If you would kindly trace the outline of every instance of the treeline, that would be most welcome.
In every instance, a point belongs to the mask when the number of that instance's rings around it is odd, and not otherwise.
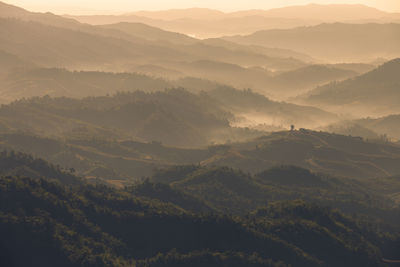
[[[55,180],[67,185],[79,184],[81,182],[80,179],[73,175],[71,172],[75,172],[73,168],[69,170],[62,170],[60,166],[53,165],[42,159],[34,157],[32,155],[14,151],[13,150],[7,151],[5,150],[0,152],[0,176],[17,176],[36,178],[45,178]]]
[[[21,153],[3,152],[0,163],[10,169],[29,166],[39,174],[34,178],[29,178],[24,175],[13,176],[9,175],[0,177],[0,247],[3,254],[0,260],[2,266],[333,266],[384,266],[381,258],[395,259],[398,252],[399,230],[395,219],[398,212],[389,200],[377,195],[360,198],[364,186],[353,181],[323,176],[297,167],[283,166],[266,171],[254,176],[227,167],[179,166],[158,171],[155,176],[130,187],[118,189],[99,184],[90,184],[43,161]],[[348,209],[340,203],[363,203],[364,210]],[[377,209],[387,222],[380,222],[375,214],[369,214],[372,208]],[[329,209],[328,204],[341,210]],[[66,176],[79,183],[71,183]],[[387,179],[386,184],[397,185]],[[354,198],[349,196],[354,189]],[[332,200],[333,195],[341,196]]]
[[[166,204],[159,201],[141,199],[125,191],[120,191],[101,186],[80,185],[79,187],[69,188],[42,179],[34,180],[27,178],[5,177],[0,179],[1,213],[0,219],[2,240],[1,244],[2,250],[7,252],[2,259],[3,266],[135,266],[181,266],[187,265],[233,266],[240,266],[286,266],[282,263],[298,266],[318,266],[325,263],[334,266],[381,266],[379,249],[363,236],[363,230],[341,214],[303,203],[294,202],[288,205],[286,210],[280,209],[275,212],[281,214],[279,219],[260,211],[243,218],[220,215],[199,215],[188,213],[176,205]],[[302,210],[308,211],[315,217],[301,218]],[[284,217],[291,219],[281,224]],[[323,248],[330,250],[328,255]],[[322,216],[326,220],[317,220]],[[275,228],[280,227],[284,232]],[[303,239],[308,241],[303,244]]]

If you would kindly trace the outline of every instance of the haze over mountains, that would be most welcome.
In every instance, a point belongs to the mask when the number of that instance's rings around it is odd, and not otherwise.
[[[204,38],[217,37],[223,35],[249,34],[261,30],[280,28],[280,29],[316,25],[324,22],[329,23],[337,22],[356,23],[378,23],[399,22],[400,16],[398,13],[390,13],[381,11],[376,9],[361,5],[321,5],[312,4],[304,6],[296,6],[266,10],[247,10],[229,13],[225,13],[217,10],[195,8],[180,10],[154,11],[143,11],[128,13],[117,16],[68,16],[82,22],[96,25],[103,24],[109,24],[121,22],[140,22],[167,30],[184,33],[188,35]]]
[[[373,73],[389,73],[371,78],[375,83],[382,80],[392,88],[397,86],[396,75],[397,65],[391,68],[384,66],[365,74],[375,68],[373,60],[396,57],[400,52],[397,38],[400,27],[396,24],[351,24],[337,23],[281,30],[260,31],[248,36],[237,36],[200,40],[178,33],[166,31],[139,23],[123,22],[109,25],[93,26],[48,13],[34,13],[2,3],[0,26],[2,41],[0,45],[3,61],[0,83],[2,87],[1,97],[4,104],[23,97],[48,95],[53,96],[84,97],[111,94],[121,91],[137,91],[153,92],[167,88],[181,87],[196,94],[202,91],[209,92],[228,86],[240,90],[249,88],[260,95],[264,95],[272,100],[289,101],[302,94],[307,95],[307,100],[302,96],[296,99],[307,105],[315,105],[335,112],[334,108],[345,103],[337,103],[331,108],[323,105],[339,101],[340,93],[335,98],[316,95],[326,83],[345,84],[352,79],[356,82]],[[181,10],[157,12],[142,12],[135,14],[153,19],[174,20],[193,13],[192,19],[201,19],[211,12],[209,20],[240,17],[244,15],[280,16],[293,19],[296,11],[303,16],[308,18],[323,14],[327,21],[331,20],[342,21],[358,10],[356,19],[377,18],[395,18],[397,14],[391,14],[359,5],[309,5],[262,11],[244,11],[229,14],[210,10],[192,9],[187,13]],[[314,127],[316,122],[326,120],[322,111],[312,119],[303,113],[304,121],[295,115],[296,111],[265,114],[264,107],[245,110],[237,106],[233,108],[237,118],[230,123],[245,125],[271,124],[278,128],[295,122],[306,127]],[[372,91],[367,91],[362,87],[363,102],[355,106],[369,105],[367,98],[376,99]],[[369,110],[368,115],[389,115],[390,111],[384,112],[377,107]],[[389,93],[379,95],[395,104],[394,90]],[[344,97],[348,103],[355,103],[350,97]],[[389,105],[383,98],[382,106]],[[330,118],[324,125],[334,122]],[[361,63],[369,60],[371,64]],[[326,64],[330,62],[341,62],[334,64]],[[303,110],[312,109],[304,106]],[[329,10],[330,16],[324,14]],[[224,106],[232,106],[230,102]]]
[[[344,61],[348,60],[359,61],[367,61],[369,56],[374,55],[377,59],[378,57],[389,58],[398,56],[399,50],[399,35],[400,29],[398,24],[378,24],[374,23],[362,24],[354,24],[335,23],[331,24],[323,24],[311,27],[306,27],[284,30],[278,30],[260,31],[247,36],[241,36],[226,38],[229,40],[241,43],[285,48],[290,49],[296,48],[299,52],[308,53],[318,58],[326,60],[335,60]]]
[[[238,89],[247,88],[273,99],[287,101],[303,94],[316,94],[314,88],[330,82],[338,82],[361,75],[375,68],[377,63],[366,64],[358,62],[386,57],[390,58],[399,54],[397,42],[398,24],[324,24],[310,27],[256,32],[250,35],[199,40],[180,33],[170,32],[139,23],[123,22],[109,25],[93,26],[47,13],[34,13],[2,3],[1,14],[1,28],[3,39],[0,46],[5,62],[13,62],[4,64],[1,81],[2,89],[1,96],[4,104],[22,97],[50,95],[76,97],[98,96],[123,91],[143,90],[148,92],[181,86],[192,92],[210,91],[227,85]],[[358,18],[396,17],[396,14],[390,14],[363,6],[339,5],[322,6],[309,5],[265,11],[246,11],[229,14],[214,11],[192,9],[194,19],[199,19],[211,12],[210,20],[225,17],[239,17],[245,14],[262,14],[266,16],[285,16],[292,19],[296,10],[307,18],[331,10],[331,17],[326,16],[327,21],[335,17],[339,22],[359,9]],[[276,127],[296,122],[307,127],[314,126],[315,118],[305,124],[292,113],[292,117],[261,116]],[[180,10],[158,12],[140,12],[141,16],[147,16],[152,19],[180,19],[184,12]],[[260,122],[260,112],[247,111],[237,116],[244,116],[247,125],[257,126]],[[321,108],[326,102],[301,100],[308,105],[316,105]],[[389,115],[372,108],[367,115]],[[334,58],[337,62],[359,60],[353,63],[325,64]],[[53,68],[60,68],[91,71],[78,73]],[[140,74],[112,74],[110,72],[137,72]],[[384,83],[397,83],[388,76]],[[336,39],[336,33],[344,37]]]
[[[340,82],[331,83],[317,88],[307,93],[305,97],[307,102],[321,103],[327,106],[336,106],[342,108],[346,107],[356,113],[358,108],[360,113],[365,113],[369,109],[371,113],[380,114],[387,114],[399,112],[399,89],[400,83],[399,76],[400,60],[396,59],[386,63],[372,71],[354,78]]]
[[[33,12],[0,2],[0,232],[0,266],[137,266],[142,267],[216,266],[250,267],[317,266],[347,267],[362,266],[396,266],[400,258],[400,57],[400,14],[385,12],[362,5],[306,5],[267,10],[244,10],[229,13],[200,8],[134,12],[118,15],[75,16]]]

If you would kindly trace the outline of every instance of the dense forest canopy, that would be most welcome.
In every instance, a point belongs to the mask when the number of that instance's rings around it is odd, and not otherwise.
[[[137,11],[124,9],[125,14],[68,14],[60,15],[47,12],[33,12],[0,1],[0,267],[49,266],[222,267],[294,267],[327,266],[332,267],[399,266],[400,262],[400,60],[400,16],[395,9],[385,11],[359,4],[311,4],[266,10],[256,9],[225,12],[208,8],[174,9],[170,0],[171,10]]]
[[[4,250],[10,252],[1,258],[2,263],[43,265],[54,264],[62,266],[120,266],[177,266],[181,264],[209,265],[228,264],[253,266],[284,266],[289,263],[298,266],[317,266],[328,263],[335,266],[346,265],[361,265],[380,266],[382,255],[393,257],[399,237],[392,234],[399,230],[396,223],[400,215],[398,207],[379,188],[374,192],[364,191],[366,187],[354,181],[328,179],[294,167],[282,167],[262,173],[254,178],[228,168],[206,169],[194,166],[181,167],[173,171],[183,174],[168,186],[163,181],[169,181],[173,170],[160,171],[154,178],[164,184],[159,184],[146,180],[134,186],[116,190],[103,185],[91,185],[82,181],[79,185],[65,186],[71,182],[62,178],[55,178],[60,182],[47,180],[47,165],[37,170],[42,176],[35,179],[20,177],[3,176],[0,180],[1,212],[0,220],[3,239],[1,245]],[[322,200],[329,199],[331,185],[343,192],[341,199],[335,198],[328,201],[343,212],[298,200],[300,191]],[[279,181],[267,180],[269,176],[308,178],[312,184],[302,185],[295,191],[285,189]],[[234,212],[238,207],[258,201],[251,198],[266,202],[266,208],[242,209],[243,217],[225,215],[221,216],[219,210],[224,209]],[[24,155],[16,155],[12,153],[3,155],[1,161],[23,161],[28,164],[35,161]],[[360,190],[359,196],[345,193],[350,186],[354,190]],[[373,208],[377,214],[371,216],[368,210]],[[216,188],[214,177],[218,177],[219,184]],[[17,251],[24,253],[25,257],[18,257]],[[352,206],[358,201],[363,208]],[[267,187],[276,197],[264,191]],[[51,257],[43,256],[52,250]],[[328,248],[333,254],[323,253]],[[278,190],[272,190],[271,186],[277,186]],[[292,192],[292,197],[284,192]],[[337,258],[336,253],[344,257]],[[384,223],[381,216],[386,216]]]

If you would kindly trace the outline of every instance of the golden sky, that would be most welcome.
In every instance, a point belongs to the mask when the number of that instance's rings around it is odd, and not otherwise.
[[[335,0],[315,0],[311,1],[307,0],[5,0],[4,2],[22,7],[32,11],[48,11],[60,14],[68,13],[72,14],[123,13],[141,10],[157,10],[179,8],[200,7],[216,9],[227,11],[232,11],[246,9],[266,9],[294,5],[302,5],[311,3],[324,4],[363,4],[383,10],[391,12],[400,12],[400,0]]]

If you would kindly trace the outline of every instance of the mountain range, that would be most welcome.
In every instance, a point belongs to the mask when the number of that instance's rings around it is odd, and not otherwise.
[[[121,22],[139,22],[171,31],[182,33],[200,38],[204,38],[217,37],[225,35],[250,34],[256,31],[280,28],[290,28],[302,26],[310,26],[322,23],[344,22],[347,23],[379,23],[400,22],[400,14],[386,12],[362,5],[342,5],[338,4],[324,5],[311,4],[302,6],[295,6],[266,10],[244,10],[236,12],[226,13],[216,10],[196,8],[159,11],[143,11],[127,13],[120,15],[109,16],[105,15],[85,16],[66,16],[75,19],[81,22],[93,24],[97,25],[102,24],[109,24]]]
[[[386,115],[400,112],[398,106],[400,82],[399,77],[400,59],[394,59],[367,73],[341,82],[334,82],[318,87],[302,96],[305,102],[320,105],[335,107],[353,112],[354,115],[362,113],[362,114],[371,116],[382,115]]]
[[[244,44],[259,45],[269,47],[277,47],[289,49],[295,49],[300,52],[308,54],[314,57],[326,60],[340,62],[366,62],[375,58],[393,58],[399,56],[400,28],[400,24],[381,24],[371,23],[365,24],[326,23],[315,26],[303,27],[289,29],[278,29],[258,31],[249,35],[227,37],[224,39]]]
[[[230,13],[198,8],[177,10],[127,12],[121,15],[75,16],[33,12],[0,2],[0,266],[52,266],[217,267],[312,267],[397,266],[400,253],[400,96],[400,15],[360,5],[306,5],[267,10],[244,10]]]

